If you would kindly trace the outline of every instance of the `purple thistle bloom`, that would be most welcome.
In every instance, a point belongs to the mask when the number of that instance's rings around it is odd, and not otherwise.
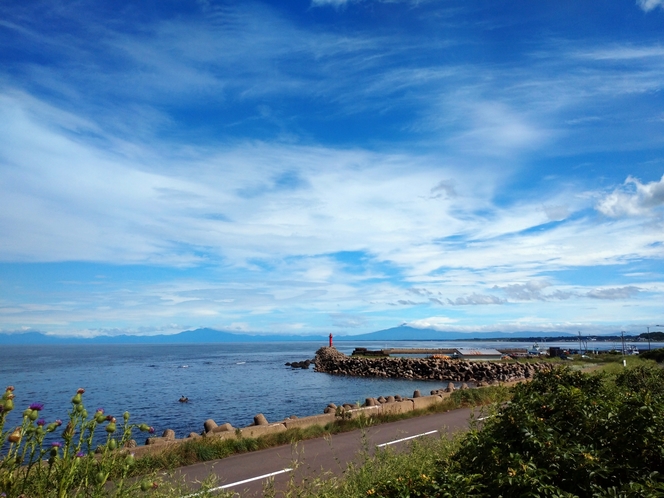
[[[79,451],[76,455],[76,457],[83,458],[81,457],[85,457],[85,453],[83,451]]]
[[[62,425],[62,421],[60,419],[56,419],[54,423],[58,426],[61,426]]]
[[[45,419],[40,419],[37,421],[37,425],[40,426],[44,426],[46,423]]]
[[[62,447],[62,443],[60,442],[52,442],[51,445],[51,447],[55,447],[60,448]]]
[[[29,408],[32,410],[36,411],[40,411],[43,409],[44,405],[40,403],[34,403],[29,406]]]
[[[100,407],[101,408],[97,408],[96,412],[99,413],[104,413],[104,409]]]
[[[148,431],[151,434],[153,434],[155,431],[154,427],[150,427]]]

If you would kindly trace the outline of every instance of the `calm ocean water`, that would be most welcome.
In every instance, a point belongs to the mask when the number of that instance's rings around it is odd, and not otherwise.
[[[292,415],[303,416],[320,414],[328,403],[353,403],[366,398],[399,394],[410,397],[416,388],[425,393],[447,385],[442,382],[357,378],[330,375],[304,370],[287,368],[283,363],[313,358],[316,350],[324,344],[309,342],[296,343],[144,345],[3,346],[0,367],[0,388],[15,385],[15,408],[9,426],[19,425],[21,412],[30,404],[36,402],[45,404],[42,416],[49,422],[58,418],[66,420],[71,398],[79,387],[85,388],[84,403],[90,413],[99,407],[119,418],[125,410],[130,411],[134,423],[144,422],[155,427],[157,436],[166,428],[175,430],[177,437],[184,437],[191,432],[201,432],[206,419],[212,418],[219,424],[229,422],[237,428],[252,424],[254,414],[263,413],[271,423]],[[496,347],[498,343],[481,343],[405,342],[339,342],[336,347],[349,355],[356,346],[372,348],[395,347]],[[504,347],[530,347],[531,343],[500,343]],[[181,395],[189,397],[189,403],[178,403]],[[604,348],[610,348],[612,344],[602,343]]]

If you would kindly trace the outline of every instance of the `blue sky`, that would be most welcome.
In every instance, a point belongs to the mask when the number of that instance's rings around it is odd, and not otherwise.
[[[280,2],[162,1],[158,2],[26,1],[0,3],[0,332],[38,331],[77,336],[172,333],[198,327],[262,333],[357,334],[402,324],[458,331],[645,332],[647,325],[664,324],[664,0],[587,2],[555,1],[408,1],[324,0]]]

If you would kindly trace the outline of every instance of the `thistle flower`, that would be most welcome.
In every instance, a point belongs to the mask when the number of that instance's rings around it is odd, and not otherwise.
[[[62,443],[56,441],[51,443],[51,447],[60,448],[62,447]]]
[[[46,423],[45,419],[41,419],[37,420],[37,426],[43,427]]]
[[[76,457],[81,458],[85,457],[86,455],[83,451],[79,451],[76,455]]]
[[[149,427],[148,431],[150,434],[154,434],[155,432],[155,431],[154,427]]]
[[[29,406],[30,410],[36,411],[40,411],[43,410],[44,405],[41,403],[33,403]]]

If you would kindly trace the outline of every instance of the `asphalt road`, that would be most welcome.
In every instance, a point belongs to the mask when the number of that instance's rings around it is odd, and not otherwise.
[[[259,451],[232,456],[224,459],[193,465],[179,469],[176,478],[183,478],[191,484],[194,495],[197,484],[213,472],[218,476],[218,489],[233,490],[243,497],[262,496],[264,487],[268,479],[272,479],[276,491],[285,489],[291,477],[296,482],[317,477],[342,474],[348,462],[357,461],[362,450],[373,452],[375,448],[388,445],[398,448],[404,447],[413,439],[421,437],[438,437],[442,434],[451,434],[468,428],[471,409],[459,409],[450,412],[428,415],[370,427],[366,429],[334,435],[328,438],[321,438],[302,441],[294,445],[286,445]]]

